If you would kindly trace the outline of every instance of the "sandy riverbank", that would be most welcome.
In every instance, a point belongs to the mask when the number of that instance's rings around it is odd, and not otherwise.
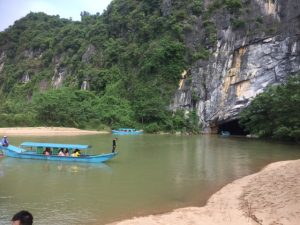
[[[260,224],[267,225],[300,225],[300,160],[294,161],[286,161],[274,163],[269,165],[261,171],[255,174],[244,177],[229,184],[224,187],[210,198],[205,207],[190,207],[178,209],[166,214],[146,216],[113,223],[110,225],[256,225]]]
[[[3,135],[10,136],[55,136],[84,135],[95,134],[99,134],[110,133],[106,131],[97,131],[83,130],[74,128],[56,127],[13,127],[11,128],[0,128],[0,135],[3,136]]]

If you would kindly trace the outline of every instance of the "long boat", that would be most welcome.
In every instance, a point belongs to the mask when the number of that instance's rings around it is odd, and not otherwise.
[[[6,147],[2,147],[2,152],[3,150],[5,156],[16,158],[25,159],[34,159],[41,160],[56,161],[71,162],[100,163],[105,162],[112,159],[118,154],[117,152],[97,155],[87,154],[87,150],[92,146],[86,145],[70,144],[50,143],[28,142],[24,142],[18,147],[11,145]],[[60,149],[68,149],[70,156],[59,156],[58,153]],[[83,151],[85,153],[77,157],[71,156],[76,149]],[[51,155],[47,155],[43,154],[46,148],[51,149]]]
[[[131,128],[120,128],[116,130],[112,130],[113,135],[114,134],[123,135],[134,135],[143,134],[143,131],[142,130],[138,130]]]

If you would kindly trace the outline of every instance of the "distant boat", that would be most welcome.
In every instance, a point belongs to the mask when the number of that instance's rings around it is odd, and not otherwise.
[[[75,162],[101,163],[110,160],[115,157],[118,153],[117,152],[113,153],[103,154],[98,155],[86,154],[87,150],[92,146],[86,145],[70,144],[48,143],[28,142],[24,142],[18,147],[11,145],[6,147],[2,147],[2,152],[3,150],[5,156],[16,158],[24,159],[28,159],[47,160],[52,161]],[[77,157],[69,156],[59,156],[58,153],[60,148],[68,149],[70,155],[77,149],[82,150],[83,154]],[[44,155],[43,153],[46,148],[50,148],[52,153],[51,155]]]
[[[221,135],[224,136],[230,136],[231,135],[229,131],[221,131]]]
[[[113,135],[114,134],[123,135],[134,135],[143,134],[143,131],[142,130],[138,130],[130,128],[120,128],[116,130],[112,130]]]

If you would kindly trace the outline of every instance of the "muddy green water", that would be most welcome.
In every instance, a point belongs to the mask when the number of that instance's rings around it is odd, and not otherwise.
[[[25,209],[33,213],[35,224],[78,225],[101,225],[114,221],[131,217],[165,212],[179,207],[204,205],[209,196],[226,184],[233,180],[258,171],[266,165],[275,161],[295,159],[300,158],[300,149],[298,145],[269,142],[236,137],[227,138],[215,136],[185,136],[163,135],[142,135],[138,136],[120,136],[116,147],[120,154],[112,161],[105,164],[77,164],[6,158],[0,159],[0,225],[10,224],[9,222],[14,213],[20,210]],[[105,153],[111,150],[111,135],[87,135],[89,136],[63,137],[10,137],[11,144],[19,145],[23,141],[57,142],[66,143],[91,144],[93,153]]]

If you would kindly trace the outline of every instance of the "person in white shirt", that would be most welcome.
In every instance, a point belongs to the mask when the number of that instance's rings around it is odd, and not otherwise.
[[[7,136],[3,136],[1,143],[1,144],[3,147],[7,147],[9,144]]]

